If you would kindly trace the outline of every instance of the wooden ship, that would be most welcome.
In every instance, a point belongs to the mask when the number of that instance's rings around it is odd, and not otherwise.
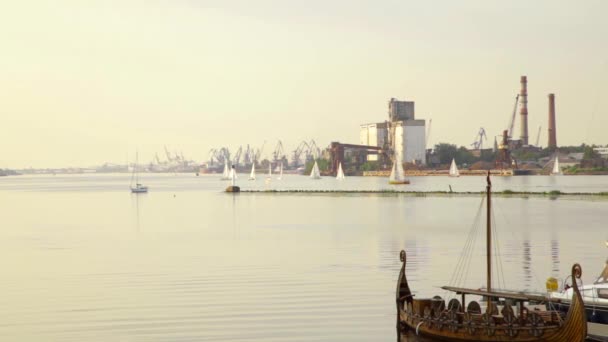
[[[432,298],[422,299],[414,298],[406,278],[406,253],[402,249],[400,256],[402,263],[396,290],[397,320],[399,330],[410,330],[419,335],[442,341],[516,341],[529,342],[536,341],[559,342],[583,342],[587,335],[587,324],[584,304],[576,280],[581,278],[582,270],[579,264],[574,264],[571,269],[573,293],[569,310],[564,313],[530,303],[549,303],[553,300],[546,296],[525,294],[520,292],[492,291],[491,246],[491,181],[488,173],[487,180],[487,231],[486,235],[487,263],[487,282],[486,289],[471,289],[446,286],[441,288],[457,295],[462,299],[453,298],[446,304],[444,300],[437,296]],[[465,306],[467,295],[480,296],[484,299],[485,306],[484,311],[477,301],[471,301]]]

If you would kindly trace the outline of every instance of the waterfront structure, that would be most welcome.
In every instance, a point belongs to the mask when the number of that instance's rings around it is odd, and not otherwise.
[[[597,147],[592,149],[601,156],[599,157],[605,158],[603,159],[608,159],[608,147]]]
[[[520,134],[520,138],[522,146],[528,146],[528,113],[527,102],[528,104],[527,95],[527,76],[521,76],[520,80],[521,86],[519,97],[520,105],[521,105],[520,109],[521,127]]]
[[[383,122],[381,123],[373,123],[361,125],[360,134],[360,145],[369,146],[373,146],[383,148],[388,145],[388,122]],[[378,154],[371,154],[367,156],[367,161],[378,161]]]
[[[548,103],[549,107],[548,112],[549,117],[548,118],[548,148],[552,149],[557,148],[556,133],[556,129],[555,106],[555,95],[551,92],[548,96]]]
[[[391,123],[394,128],[394,149],[396,154],[402,156],[404,162],[412,162],[418,164],[426,164],[425,131],[425,120],[407,120],[405,121],[399,121]]]
[[[379,148],[392,150],[394,154],[400,155],[404,162],[413,162],[419,164],[426,164],[426,135],[425,120],[417,120],[415,117],[415,103],[412,101],[400,101],[392,97],[388,103],[388,113],[389,121],[378,123],[361,124],[360,135],[360,145],[380,147]],[[378,161],[378,155],[371,154],[367,156],[367,161]]]
[[[414,101],[400,101],[395,98],[391,98],[388,104],[389,120],[392,122],[398,121],[415,120],[415,105]]]

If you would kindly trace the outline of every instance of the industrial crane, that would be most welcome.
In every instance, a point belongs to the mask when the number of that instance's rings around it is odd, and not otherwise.
[[[307,156],[307,161],[310,159],[315,159],[320,157],[320,148],[319,148],[313,138],[311,140],[308,145],[309,145],[309,150]]]
[[[278,140],[277,144],[273,153],[273,162],[275,162],[275,163],[282,159],[283,159],[284,155],[283,146],[281,140]]]
[[[233,158],[233,159],[232,163],[237,166],[239,165],[240,160],[242,152],[242,146],[239,146],[239,148],[235,154]]]
[[[485,130],[483,127],[481,127],[476,137],[474,142],[470,145],[475,149],[482,149],[483,145],[483,139],[487,140],[487,138]]]
[[[296,167],[300,166],[301,158],[302,153],[303,153],[305,148],[308,148],[309,151],[311,149],[306,141],[302,141],[298,146],[293,152],[292,162],[294,167]]]
[[[261,155],[264,149],[266,142],[267,141],[264,141],[262,147],[255,152],[257,153],[254,153],[254,158],[253,162],[260,160]]]
[[[172,162],[173,160],[173,158],[167,148],[165,144],[164,148],[166,155],[167,158],[169,162]]]
[[[517,108],[520,94],[517,94],[515,100],[515,102],[511,118],[508,131],[508,137],[511,138],[513,132],[516,115]]]

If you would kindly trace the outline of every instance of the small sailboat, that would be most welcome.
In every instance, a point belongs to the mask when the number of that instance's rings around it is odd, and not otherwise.
[[[238,178],[234,164],[230,169],[229,174],[229,179],[234,183],[235,180],[238,179]]]
[[[342,164],[340,162],[339,165],[336,178],[338,180],[343,180],[345,179],[345,175],[342,168]]]
[[[143,185],[144,184],[139,183],[138,170],[138,153],[136,153],[136,161],[134,166],[133,167],[133,171],[131,179],[131,184],[130,188],[132,193],[147,193],[148,191],[148,187]],[[135,181],[135,186],[133,186],[133,181]]]
[[[557,155],[554,160],[554,163],[553,168],[551,172],[551,175],[563,175],[563,173],[559,165],[559,159]]]
[[[281,180],[283,175],[283,166],[282,161],[279,167],[279,175],[277,179],[277,180]]]
[[[251,172],[249,178],[249,180],[256,180],[255,173],[255,163],[256,162],[252,163],[252,167]]]
[[[272,167],[271,163],[269,163],[269,167],[268,172],[267,180],[271,180],[272,178]]]
[[[313,179],[321,179],[319,168],[317,162],[316,160],[311,171],[310,178]]]
[[[452,177],[459,177],[459,171],[455,162],[455,159],[453,159],[451,163],[451,165],[449,171],[449,176]]]
[[[228,165],[228,161],[226,161],[225,164],[224,170],[222,174],[221,180],[230,180],[230,171]]]
[[[400,158],[396,155],[395,158],[389,179],[389,184],[397,185],[402,184],[410,184],[409,180],[405,179],[403,167],[402,163]]]
[[[496,290],[492,286],[492,263],[491,186],[490,177],[488,171],[486,193],[487,218],[486,231],[486,288],[468,288],[449,286],[444,286],[440,289],[453,293],[447,305],[444,299],[438,296],[431,298],[414,298],[406,276],[406,252],[402,249],[400,256],[402,264],[398,279],[396,290],[397,318],[399,329],[409,330],[434,340],[463,342],[468,341],[511,341],[532,342],[536,341],[553,342],[583,342],[587,336],[587,322],[584,303],[577,283],[583,274],[580,264],[574,264],[571,269],[572,291],[566,296],[571,301],[566,314],[561,314],[558,310],[544,309],[532,303],[546,303],[550,306],[558,301],[545,295],[534,295],[519,291]],[[455,268],[456,276],[461,277],[467,273],[460,266],[468,261],[462,259]],[[471,296],[485,299],[481,303],[471,300]],[[465,296],[469,296],[467,304]]]

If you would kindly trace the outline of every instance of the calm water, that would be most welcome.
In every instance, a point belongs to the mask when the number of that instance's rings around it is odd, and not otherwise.
[[[131,195],[128,190],[129,175],[11,176],[0,178],[0,264],[4,273],[0,287],[0,341],[396,341],[394,292],[400,264],[398,254],[402,248],[408,252],[408,275],[411,287],[418,296],[443,294],[437,287],[448,284],[480,205],[479,197],[415,197],[392,195],[225,194],[218,176],[168,175],[143,175],[143,182],[151,187],[147,195]],[[574,261],[582,263],[585,282],[590,282],[600,271],[608,252],[603,242],[607,239],[608,201],[573,198],[495,198],[495,213],[504,278],[499,283],[505,287],[542,291],[547,276],[565,277]],[[495,190],[562,191],[571,192],[608,191],[608,177],[535,177],[493,177]],[[316,182],[301,176],[285,175],[283,181],[241,181],[242,188],[294,188],[377,189],[390,188],[382,178],[348,178],[343,184],[328,178]],[[433,190],[482,191],[485,185],[484,177],[414,177],[407,190]],[[465,283],[470,286],[484,285],[483,263],[474,261]],[[476,255],[483,258],[482,234],[477,241]]]

